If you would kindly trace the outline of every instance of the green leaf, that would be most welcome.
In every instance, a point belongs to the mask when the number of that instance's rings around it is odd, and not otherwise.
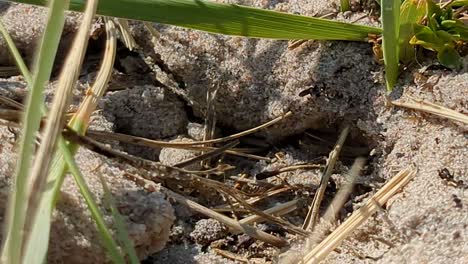
[[[414,46],[409,43],[410,40],[415,34],[413,25],[420,23],[425,16],[427,12],[427,5],[426,0],[405,0],[402,4],[400,8],[400,28],[399,37],[400,49],[399,53],[400,59],[403,63],[408,63],[414,59],[416,55]]]
[[[441,25],[444,29],[448,29],[453,28],[458,26],[462,26],[464,25],[463,22],[456,20],[443,20],[445,21],[441,21]]]
[[[369,33],[374,34],[381,34],[381,29],[377,28],[329,20],[283,13],[231,4],[223,4],[200,0],[100,0],[98,10],[98,14],[109,16],[148,21],[184,27],[216,33],[261,38],[286,39],[346,40],[359,41],[366,40]],[[82,11],[84,0],[71,0],[71,10]],[[14,0],[18,2],[40,5],[45,5],[46,0]]]
[[[456,0],[452,2],[449,6],[451,7],[456,6],[454,7],[468,6],[468,0]]]
[[[400,17],[400,1],[388,0],[382,0],[381,3],[382,23],[383,29],[383,38],[382,42],[385,66],[385,70],[386,86],[388,91],[392,91],[398,77],[399,65],[399,31],[400,25],[399,21]]]
[[[446,45],[452,45],[456,40],[451,34],[443,30],[438,30],[436,33],[437,37],[440,41]]]
[[[439,29],[439,24],[437,19],[442,15],[442,11],[438,5],[434,2],[432,0],[428,0],[427,3],[427,13],[428,25],[431,29],[435,31]]]
[[[414,25],[415,36],[409,41],[413,45],[422,45],[424,48],[435,51],[440,49],[444,47],[444,42],[440,40],[434,31],[430,28],[428,26]]]
[[[454,69],[460,69],[462,66],[461,58],[457,51],[452,47],[448,46],[446,46],[438,52],[437,57],[441,64],[449,68]]]

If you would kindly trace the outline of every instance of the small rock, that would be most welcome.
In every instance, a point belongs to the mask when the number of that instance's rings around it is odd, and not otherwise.
[[[194,230],[189,236],[198,244],[203,245],[207,245],[212,242],[216,240],[220,239],[224,237],[228,234],[228,228],[218,221],[214,219],[202,219],[196,223]]]
[[[187,126],[187,132],[189,136],[195,140],[199,141],[203,140],[204,136],[204,125],[202,124],[197,123],[189,122]],[[221,137],[221,133],[220,129],[217,128],[215,129],[214,138],[218,138]]]

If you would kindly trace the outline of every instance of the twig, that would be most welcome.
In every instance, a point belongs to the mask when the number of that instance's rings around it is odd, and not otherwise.
[[[409,97],[411,101],[409,102],[404,102],[392,101],[391,103],[394,105],[421,111],[429,113],[455,121],[461,122],[468,125],[468,116],[453,110],[433,103],[420,99]]]
[[[233,140],[251,134],[268,127],[273,125],[291,116],[292,112],[290,111],[272,120],[261,125],[238,133],[225,137],[221,138],[202,141],[191,142],[190,145],[200,145],[216,143],[220,143]],[[156,144],[156,147],[160,147],[163,144],[168,142],[159,142],[139,137],[132,137],[134,142],[126,142],[131,143],[137,144],[137,142],[144,142],[148,144],[145,146],[151,146],[152,144]],[[107,137],[113,137],[106,139],[122,140],[125,138],[115,135],[119,135],[116,133],[111,134],[107,133],[103,133],[99,131],[90,131],[88,135],[95,137],[101,135],[106,134]],[[180,145],[188,146],[188,142],[175,142],[171,144],[171,146]],[[165,146],[170,147],[170,145]]]
[[[235,254],[231,252],[224,250],[216,248],[213,248],[214,252],[226,258],[245,263],[249,263],[249,260],[246,258],[237,254]]]
[[[14,108],[19,110],[23,110],[24,108],[23,104],[20,103],[13,100],[9,98],[4,96],[0,96],[0,103],[2,103],[6,105]]]
[[[117,133],[113,133],[101,131],[92,131],[88,130],[87,135],[91,137],[96,139],[107,140],[115,140],[131,144],[156,148],[165,148],[163,147],[172,148],[183,149],[199,151],[203,150],[208,151],[216,150],[218,148],[212,147],[204,147],[202,141],[194,142],[170,142],[153,140],[141,137],[134,136]],[[227,154],[259,160],[263,160],[270,161],[269,158],[259,156],[247,153],[240,152],[236,150],[226,150],[225,153]]]
[[[273,171],[268,171],[262,172],[256,175],[256,179],[259,180],[263,180],[267,178],[275,176],[282,173],[291,171],[300,170],[306,170],[322,168],[323,166],[324,165],[316,164],[296,164],[298,165],[293,165],[284,167]]]
[[[184,161],[174,165],[172,166],[181,168],[186,167],[197,162],[205,160],[210,158],[215,157],[221,154],[227,150],[239,144],[238,140],[228,143],[224,146],[211,151],[198,156]]]
[[[263,211],[264,213],[279,216],[289,213],[297,209],[297,204],[298,200],[295,200],[280,204],[279,204],[273,207]],[[257,223],[267,220],[257,215],[251,215],[239,221],[242,224],[248,224]]]
[[[365,164],[366,160],[365,158],[357,158],[353,164],[351,168],[346,177],[346,181],[339,190],[328,207],[317,227],[314,231],[314,235],[310,237],[307,241],[307,246],[306,248],[310,249],[321,241],[326,233],[328,233],[332,225],[335,223],[337,214],[341,209],[346,201],[352,190],[356,182],[356,180]]]
[[[347,137],[349,130],[349,126],[346,126],[342,131],[336,144],[333,150],[330,152],[326,167],[324,171],[321,176],[321,180],[317,191],[315,195],[313,200],[312,205],[308,213],[303,225],[303,229],[312,231],[316,224],[319,212],[319,209],[330,177],[334,169],[334,167],[340,153],[342,147]]]
[[[353,231],[378,210],[378,208],[386,204],[388,200],[409,183],[416,173],[415,171],[407,167],[396,175],[375,194],[368,200],[366,204],[356,211],[342,224],[335,230],[324,240],[304,257],[303,262],[309,264],[313,264],[318,263],[322,260],[332,251]]]

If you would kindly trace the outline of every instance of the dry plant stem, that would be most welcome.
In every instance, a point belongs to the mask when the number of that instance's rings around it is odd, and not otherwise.
[[[323,238],[326,233],[328,233],[332,226],[336,221],[336,217],[338,213],[341,209],[351,193],[354,186],[359,175],[365,164],[366,159],[361,157],[356,159],[346,177],[345,182],[339,190],[328,207],[323,217],[315,229],[312,236],[308,238],[306,248],[309,250],[314,246],[318,244]]]
[[[209,181],[202,182],[206,185],[216,190],[227,194],[234,198],[238,203],[248,209],[253,213],[263,218],[267,221],[277,224],[286,230],[292,233],[304,236],[310,235],[310,232],[304,230],[282,219],[263,212],[259,210],[252,206],[243,199],[234,191],[230,187],[218,182],[210,180]]]
[[[224,146],[219,148],[203,154],[193,158],[174,165],[174,167],[178,167],[181,168],[186,167],[197,162],[201,161],[218,156],[227,150],[239,144],[238,140],[228,143]]]
[[[239,219],[239,215],[237,213],[236,209],[233,205],[232,200],[229,196],[224,195],[220,195],[222,196],[224,201],[225,201],[229,204],[230,208],[229,213],[230,211],[232,216],[237,222]]]
[[[3,77],[7,77],[14,76],[20,74],[20,73],[19,69],[15,66],[0,66],[0,77],[5,78]]]
[[[244,201],[250,204],[254,204],[259,202],[266,198],[279,194],[292,189],[288,187],[283,187],[273,190],[271,190],[263,194],[256,197],[251,198]],[[239,204],[233,204],[236,206]]]
[[[17,123],[6,120],[1,120],[0,118],[0,126],[12,127],[17,128],[22,128],[20,127],[22,126]]]
[[[146,179],[136,175],[125,173],[125,176],[139,185],[143,187],[147,190],[153,192],[157,190],[160,190],[169,197],[186,206],[191,209],[209,217],[217,220],[234,230],[244,233],[250,236],[275,246],[280,247],[286,246],[288,243],[282,239],[269,234],[245,224],[243,225],[236,221],[224,215],[220,214],[193,201],[162,186],[157,186],[157,184],[152,181]]]
[[[273,188],[283,186],[281,185],[272,183],[262,180],[258,180],[243,178],[236,176],[230,176],[229,178],[236,181],[238,183],[245,183],[253,185],[260,187],[267,188]]]
[[[2,103],[6,105],[19,110],[23,110],[24,108],[24,106],[22,104],[15,101],[9,98],[4,96],[0,96],[0,103]]]
[[[306,170],[322,168],[323,166],[324,165],[314,164],[300,164],[296,165],[293,165],[284,167],[277,170],[271,171],[262,172],[256,175],[256,179],[259,180],[263,180],[267,178],[275,176],[285,172],[293,171],[298,170]]]
[[[213,139],[215,130],[216,128],[216,114],[214,101],[216,97],[217,93],[219,89],[219,84],[215,87],[217,88],[211,87],[211,88],[207,90],[207,107],[205,120],[204,129],[203,141],[209,140]],[[202,161],[201,164],[202,167],[208,166],[209,160],[205,161]],[[212,145],[210,144],[205,144],[204,146],[206,147]],[[201,153],[204,154],[204,152]]]
[[[20,122],[23,114],[23,112],[18,110],[4,109],[0,109],[0,118],[7,121],[18,123]]]
[[[117,45],[116,30],[115,25],[113,21],[105,18],[107,39],[105,49],[103,61],[95,81],[91,89],[87,91],[87,94],[84,100],[80,105],[80,107],[76,114],[74,119],[69,123],[72,124],[74,120],[78,120],[83,124],[89,124],[89,120],[92,112],[97,106],[100,99],[106,91],[107,85],[109,81],[112,74],[113,66],[115,60]]]
[[[241,262],[245,263],[249,263],[249,260],[246,258],[237,254],[235,254],[231,252],[224,250],[216,248],[213,248],[214,252],[226,258]]]
[[[100,135],[107,137],[104,139],[111,139],[123,141],[127,143],[131,143],[135,144],[142,143],[146,143],[145,146],[164,147],[172,147],[178,145],[184,146],[191,145],[191,146],[218,143],[229,141],[254,133],[258,131],[266,128],[275,124],[292,115],[290,111],[272,120],[257,127],[234,134],[226,137],[215,139],[203,141],[192,142],[189,144],[181,142],[168,144],[167,142],[161,141],[150,140],[145,138],[139,137],[129,137],[125,138],[120,135],[127,136],[126,135],[114,133],[110,134],[97,131],[88,132],[90,136],[97,137]],[[132,141],[130,142],[123,140],[132,138]]]
[[[273,207],[263,211],[264,213],[273,215],[280,216],[287,214],[297,209],[297,200],[293,200],[285,203],[279,204]],[[264,221],[266,220],[257,215],[252,215],[247,217],[246,217],[239,221],[242,224],[246,224],[259,223]]]
[[[281,226],[291,232],[305,236],[310,233],[295,226],[288,222],[273,216],[266,214],[250,205],[243,199],[231,187],[219,182],[201,177],[197,176],[194,172],[185,170],[178,168],[165,165],[155,162],[131,156],[109,148],[103,144],[95,141],[87,137],[81,136],[74,132],[69,130],[67,130],[62,134],[69,140],[79,144],[95,152],[118,160],[122,162],[127,163],[135,167],[158,173],[156,177],[150,180],[164,181],[166,179],[172,179],[182,181],[198,182],[217,191],[230,195],[233,198],[240,204],[254,213],[268,220]],[[205,174],[207,173],[202,171],[196,174]]]
[[[102,131],[91,131],[91,130],[87,132],[88,137],[89,136],[96,139],[106,140],[110,139],[118,141],[141,146],[145,146],[155,148],[161,148],[165,147],[170,148],[182,149],[198,151],[204,150],[207,151],[212,151],[218,148],[212,147],[206,147],[200,146],[200,142],[174,142],[158,141],[139,137],[128,135],[123,134],[106,132]],[[252,159],[270,161],[270,159],[268,158],[246,153],[241,152],[234,150],[226,150],[225,153],[228,154],[243,157]]]
[[[185,174],[189,180],[190,179],[189,175],[197,173],[201,175],[207,174],[203,171],[196,172],[189,171],[179,168],[166,165],[126,154],[108,147],[104,144],[96,141],[88,137],[79,135],[76,132],[66,128],[62,134],[66,139],[99,154],[106,156],[112,159],[116,159],[124,163],[128,163],[134,167],[146,169],[146,170],[160,173],[162,178],[166,177],[164,176],[171,177],[182,178]],[[209,173],[213,172],[211,169]]]
[[[366,162],[366,158],[360,157],[355,160],[355,161],[346,176],[345,182],[338,191],[330,205],[327,209],[323,216],[323,222],[335,222],[337,214],[341,209],[351,193],[354,187],[356,180],[359,176]]]
[[[308,213],[303,225],[303,229],[306,230],[313,231],[318,219],[319,211],[320,206],[330,177],[334,169],[335,164],[337,160],[343,145],[346,139],[349,132],[349,126],[346,126],[342,131],[334,148],[330,153],[327,162],[325,169],[322,174],[320,183],[317,191],[315,195],[313,200],[312,205]]]
[[[66,110],[69,104],[73,88],[80,72],[80,67],[84,58],[85,52],[87,45],[89,32],[97,6],[97,1],[89,1],[87,4],[85,15],[70,53],[66,60],[64,68],[59,79],[58,89],[54,97],[49,115],[47,119],[43,139],[39,148],[31,171],[30,180],[31,184],[28,187],[28,204],[27,211],[28,217],[24,227],[27,234],[35,220],[41,196],[45,189],[48,172],[59,136],[65,120]]]
[[[429,113],[455,121],[461,122],[468,125],[468,116],[453,110],[433,103],[420,99],[409,97],[411,100],[411,102],[404,102],[392,101],[391,103],[394,105],[407,108],[421,111]]]
[[[143,22],[145,26],[150,33],[152,37],[152,41],[154,42],[158,40],[160,36],[160,34],[158,32],[153,26],[150,22],[145,22],[147,21]]]
[[[127,20],[125,19],[116,19],[117,24],[119,27],[125,46],[131,51],[133,51],[136,47],[137,49],[137,44],[135,40],[130,32],[130,28]]]
[[[335,230],[324,240],[304,257],[303,263],[310,264],[319,263],[332,251],[352,232],[357,229],[360,225],[372,215],[381,207],[387,203],[387,201],[409,183],[411,179],[415,176],[416,172],[412,168],[407,168],[399,172],[396,176],[395,176],[367,201],[366,204],[356,211],[342,224]]]

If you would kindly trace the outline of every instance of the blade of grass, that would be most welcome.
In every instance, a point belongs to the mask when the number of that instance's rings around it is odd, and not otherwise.
[[[35,68],[36,72],[32,80],[31,91],[27,100],[27,106],[23,122],[24,126],[20,146],[20,153],[15,174],[13,193],[10,195],[7,215],[5,236],[1,259],[1,263],[21,263],[21,253],[24,245],[23,242],[24,234],[23,229],[26,218],[28,178],[34,151],[34,144],[35,134],[38,129],[42,115],[40,110],[43,103],[43,89],[45,84],[49,78],[63,27],[65,18],[64,11],[67,7],[69,1],[62,1],[52,0],[49,5],[48,22],[39,48],[38,57]]]
[[[79,120],[84,121],[79,123],[88,123],[90,114],[97,104],[98,99],[104,93],[105,87],[109,79],[115,55],[116,46],[115,29],[112,21],[108,22],[106,18],[107,42],[105,56],[102,68],[98,75],[98,77],[94,86],[96,88],[94,92],[100,95],[100,96],[87,96],[80,108],[79,115],[74,115],[75,121]],[[0,32],[4,35],[11,50],[14,55],[15,59],[28,83],[31,84],[31,79],[30,74],[25,64],[7,31],[2,27]],[[120,235],[121,239],[125,244],[127,253],[133,263],[138,263],[135,252],[127,235],[125,237],[126,231],[122,224],[117,226],[117,232],[124,234]],[[59,143],[60,147],[62,148],[77,149],[71,144],[67,145],[65,141],[62,138]],[[106,240],[106,233],[100,235]],[[43,111],[45,114],[45,106]],[[116,224],[119,220],[115,220]],[[61,159],[62,163],[65,160]],[[72,121],[71,123],[78,123]],[[44,215],[51,215],[48,213]],[[67,165],[71,168],[70,164]]]
[[[59,147],[64,158],[68,165],[69,170],[73,176],[79,188],[82,195],[86,202],[95,222],[101,236],[103,244],[107,250],[111,258],[113,263],[126,263],[119,251],[118,245],[114,240],[109,230],[106,225],[102,215],[97,204],[94,199],[91,192],[88,187],[85,180],[78,167],[70,151],[65,144],[60,144]]]
[[[96,80],[77,112],[69,123],[69,126],[75,131],[83,135],[89,122],[90,115],[96,107],[99,100],[102,96],[104,92],[111,73],[116,51],[116,41],[113,23],[108,21],[106,23],[107,36],[106,49],[104,56],[103,63],[97,75]],[[33,231],[38,232],[48,232],[48,230],[43,230],[47,227],[50,220],[53,208],[60,192],[60,188],[64,180],[67,169],[67,164],[61,152],[56,152],[51,167],[47,180],[52,186],[43,195],[39,209],[40,218],[44,223],[45,227],[44,228],[37,224],[36,227]],[[71,153],[75,153],[78,149],[78,145],[72,143],[68,143],[63,140],[59,140],[59,150],[64,147],[60,145],[66,145]]]
[[[425,16],[427,12],[427,0],[405,0],[402,4],[400,8],[400,22],[399,43],[400,47],[399,54],[400,60],[404,63],[408,63],[415,59],[415,47],[409,43],[410,40],[415,34],[413,25],[420,23]]]
[[[139,264],[140,262],[135,251],[133,244],[130,239],[125,224],[123,217],[120,214],[114,201],[111,193],[104,178],[99,174],[99,178],[103,188],[104,192],[104,198],[111,210],[111,213],[113,217],[117,232],[118,239],[122,243],[125,250],[127,256],[129,257],[130,263],[135,264]]]
[[[340,0],[340,6],[341,12],[344,12],[350,10],[350,5],[349,1],[351,0]]]
[[[286,39],[346,40],[359,41],[366,40],[369,33],[378,34],[382,31],[378,28],[334,21],[278,12],[231,4],[223,4],[201,0],[101,0],[98,9],[98,14],[108,16],[147,21],[184,27],[216,33],[261,38]],[[77,11],[82,11],[85,0],[71,0],[70,9]],[[44,5],[47,0],[14,0],[18,2],[39,5]]]
[[[44,259],[47,251],[47,246],[49,238],[49,232],[43,232],[45,226],[50,226],[50,215],[44,215],[40,213],[41,205],[41,200],[48,197],[45,193],[49,191],[47,179],[48,172],[53,159],[59,136],[64,124],[66,110],[69,105],[73,89],[77,80],[88,42],[90,29],[97,6],[97,0],[88,1],[81,26],[73,43],[72,49],[65,62],[64,67],[59,78],[58,87],[52,102],[51,110],[48,115],[42,139],[31,171],[30,178],[31,184],[28,191],[28,199],[27,218],[24,228],[27,237],[24,259],[25,263],[33,263],[39,259]],[[42,250],[37,250],[38,246]]]
[[[13,56],[18,67],[26,81],[28,85],[32,84],[31,75],[30,77],[29,71],[16,46],[14,43],[13,39],[11,37],[8,33],[2,22],[0,20],[0,32],[4,38],[7,43],[9,49]]]
[[[382,0],[381,3],[382,25],[383,29],[383,37],[382,42],[385,66],[385,75],[387,91],[392,91],[395,84],[397,80],[399,68],[399,41],[398,39],[399,35],[399,31],[400,23],[399,25],[400,9],[400,0]]]

